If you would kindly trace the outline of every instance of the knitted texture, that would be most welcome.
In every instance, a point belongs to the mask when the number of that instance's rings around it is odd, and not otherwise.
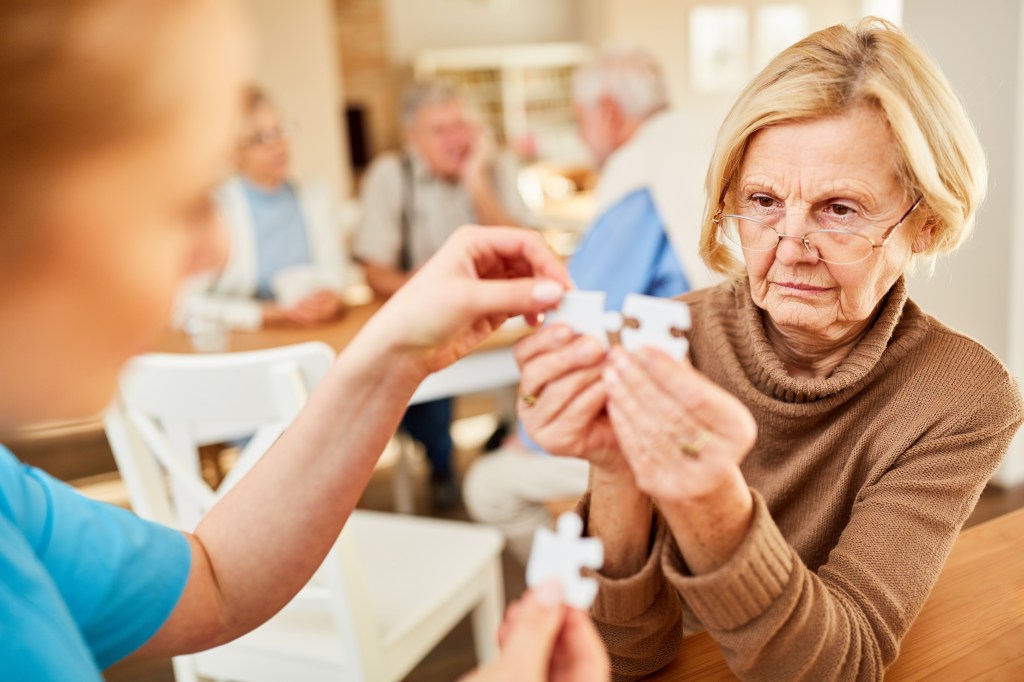
[[[683,296],[691,309],[690,353],[693,365],[748,406],[759,426],[758,441],[740,467],[754,494],[754,516],[749,532],[729,561],[711,574],[691,576],[670,532],[656,510],[650,556],[638,574],[614,580],[598,576],[601,588],[592,613],[610,651],[615,680],[636,679],[671,662],[683,634],[703,628],[718,642],[731,669],[743,680],[877,680],[897,656],[900,641],[924,603],[961,528],[1024,418],[1020,389],[999,360],[977,342],[942,325],[910,301],[902,278],[890,290],[872,327],[828,379],[791,378],[767,339],[761,311],[753,304],[747,282],[731,282]],[[589,496],[579,506],[586,519]]]

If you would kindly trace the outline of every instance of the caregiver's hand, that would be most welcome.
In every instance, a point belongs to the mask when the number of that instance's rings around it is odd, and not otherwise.
[[[587,615],[577,610],[565,607],[559,601],[557,583],[540,586],[510,606],[498,636],[502,650],[499,657],[464,678],[461,682],[600,682],[610,679],[610,666],[608,656],[595,628]]]
[[[529,229],[467,226],[457,230],[442,247],[384,306],[368,326],[367,331],[382,343],[393,345],[416,361],[425,375],[449,365],[469,352],[509,317],[522,314],[535,325],[539,314],[555,306],[570,285],[570,280],[564,267],[539,234]]]
[[[712,570],[726,561],[744,537],[751,518],[752,497],[738,466],[754,445],[758,429],[752,415],[740,401],[695,369],[687,360],[678,361],[657,350],[648,348],[631,354],[617,348],[612,351],[604,375],[609,397],[607,406],[614,431],[639,489],[652,497],[663,511],[692,570],[696,573]]]
[[[607,396],[602,376],[605,354],[599,342],[593,338],[576,335],[566,325],[552,325],[521,340],[516,344],[515,355],[521,371],[519,394],[518,415],[528,434],[549,453],[587,459],[594,466],[612,473],[628,473],[628,467],[622,457],[605,408]]]

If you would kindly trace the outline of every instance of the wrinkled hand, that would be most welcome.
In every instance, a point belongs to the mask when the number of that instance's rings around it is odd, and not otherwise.
[[[424,375],[449,365],[469,352],[511,316],[523,314],[529,324],[537,324],[539,315],[557,304],[570,284],[568,272],[536,231],[526,229],[470,226],[458,229],[434,256],[418,270],[408,283],[399,289],[367,325],[366,331],[384,344],[395,345],[419,364]]]
[[[463,682],[601,682],[609,679],[610,669],[608,656],[597,632],[588,616],[579,611],[560,605],[557,584],[545,584],[511,605],[499,632],[499,640],[502,650],[499,657],[463,679]]]
[[[738,479],[739,464],[755,444],[757,429],[752,415],[740,401],[699,372],[686,360],[678,361],[655,349],[644,349],[632,354],[617,348],[612,351],[604,375],[609,397],[607,406],[612,426],[640,490],[659,501],[689,503],[702,500]]]
[[[344,300],[332,291],[324,289],[316,292],[300,301],[290,308],[284,310],[285,316],[294,323],[305,326],[310,326],[327,322],[339,317],[345,308]]]
[[[518,414],[528,434],[547,451],[553,454],[588,459],[593,465],[612,472],[629,472],[622,457],[605,408],[607,393],[602,376],[605,354],[599,342],[592,338],[574,335],[570,328],[564,325],[553,325],[521,340],[516,344],[515,354],[521,373],[519,393]]]

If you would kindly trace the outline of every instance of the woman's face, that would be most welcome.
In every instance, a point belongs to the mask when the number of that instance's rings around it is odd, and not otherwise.
[[[879,244],[887,228],[900,220],[916,198],[907,195],[897,175],[897,146],[883,118],[869,107],[860,107],[840,116],[773,126],[753,135],[743,159],[729,210],[745,215],[779,217],[778,232],[801,236],[824,225],[835,225],[854,216],[869,218],[872,223],[862,232]],[[908,264],[912,251],[912,239],[918,222],[911,218],[893,232],[884,248],[875,248],[867,259],[851,265],[836,265],[822,262],[797,239],[783,239],[775,249],[765,252],[743,251],[754,303],[766,312],[771,325],[813,343],[839,343],[862,330],[871,319],[880,302]]]
[[[225,248],[208,194],[226,173],[238,124],[241,89],[248,61],[245,39],[233,4],[208,2],[196,13],[197,27],[181,66],[191,97],[169,124],[68,162],[47,177],[47,205],[32,208],[38,242],[16,272],[0,273],[0,338],[0,431],[38,420],[94,415],[104,408],[113,394],[118,371],[130,356],[148,348],[166,324],[176,291],[188,274],[220,264]]]
[[[275,187],[287,180],[290,161],[290,148],[283,122],[278,113],[271,105],[264,103],[258,105],[246,118],[243,124],[243,128],[237,154],[238,170],[248,178],[264,186]]]

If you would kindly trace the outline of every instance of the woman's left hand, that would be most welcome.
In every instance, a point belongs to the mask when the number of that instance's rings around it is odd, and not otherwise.
[[[382,343],[393,345],[416,362],[424,376],[454,362],[469,352],[510,317],[523,314],[529,324],[537,324],[540,314],[556,306],[571,283],[566,269],[536,231],[516,228],[466,226],[456,231],[433,257],[403,286],[392,296],[368,326]]]
[[[640,489],[661,503],[688,505],[710,497],[726,486],[742,480],[737,467],[754,445],[757,429],[752,415],[740,401],[700,373],[686,360],[678,361],[655,349],[646,348],[632,354],[615,347],[610,354],[604,376],[608,389],[608,412],[620,446]]]

